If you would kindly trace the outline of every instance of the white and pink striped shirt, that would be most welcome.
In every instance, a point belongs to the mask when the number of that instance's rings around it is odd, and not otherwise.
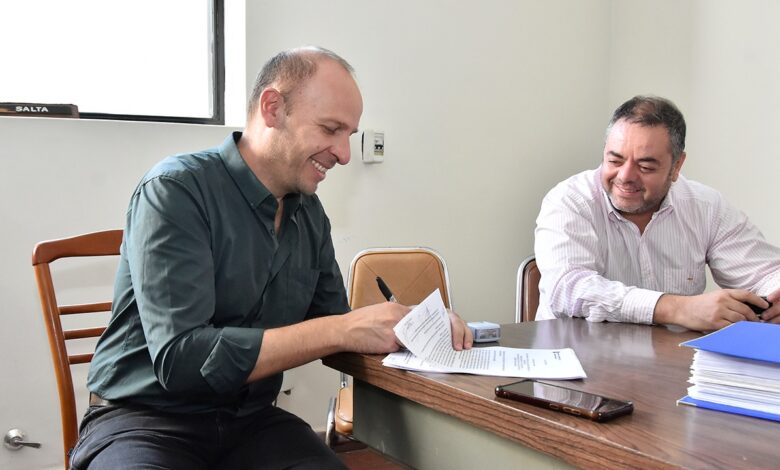
[[[768,243],[746,215],[729,204],[717,190],[679,176],[642,235],[636,225],[623,217],[613,208],[601,184],[600,167],[573,176],[555,186],[544,198],[535,231],[535,257],[541,273],[539,308],[535,319],[549,319],[568,316],[585,317],[591,321],[652,323],[655,305],[662,294],[695,295],[703,293],[706,285],[705,265],[709,265],[714,281],[723,288],[744,288],[763,296],[780,287],[780,249]]]

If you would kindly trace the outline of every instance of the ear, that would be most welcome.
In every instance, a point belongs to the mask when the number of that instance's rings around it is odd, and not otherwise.
[[[279,91],[274,88],[266,88],[261,94],[259,100],[259,106],[258,110],[261,117],[264,121],[266,126],[270,128],[277,127],[284,122],[285,115],[285,104],[283,95]]]
[[[686,154],[687,153],[683,152],[682,153],[677,161],[674,166],[672,173],[672,181],[676,181],[677,180],[683,164],[686,158]]]

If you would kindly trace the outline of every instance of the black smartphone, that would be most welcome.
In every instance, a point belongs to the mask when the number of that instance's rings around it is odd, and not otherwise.
[[[743,302],[751,308],[759,319],[763,319],[762,318],[763,311],[767,310],[760,307],[754,305],[748,302]],[[769,302],[766,296],[762,296],[760,297],[770,305],[766,308],[771,308],[773,304]]]
[[[520,381],[496,387],[495,392],[496,396],[566,413],[587,418],[599,422],[605,421],[633,412],[633,402],[618,400],[543,382],[529,379],[525,379]]]

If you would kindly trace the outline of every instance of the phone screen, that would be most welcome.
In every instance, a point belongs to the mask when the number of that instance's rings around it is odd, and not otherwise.
[[[497,387],[496,392],[498,396],[528,403],[580,416],[584,416],[594,420],[601,421],[632,412],[634,407],[631,402],[617,400],[593,394],[533,380],[524,380],[517,382]]]

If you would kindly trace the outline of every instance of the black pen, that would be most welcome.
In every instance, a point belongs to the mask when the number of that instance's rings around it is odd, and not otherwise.
[[[388,302],[397,302],[397,300],[381,277],[377,276],[376,279],[379,288],[382,293]]]

